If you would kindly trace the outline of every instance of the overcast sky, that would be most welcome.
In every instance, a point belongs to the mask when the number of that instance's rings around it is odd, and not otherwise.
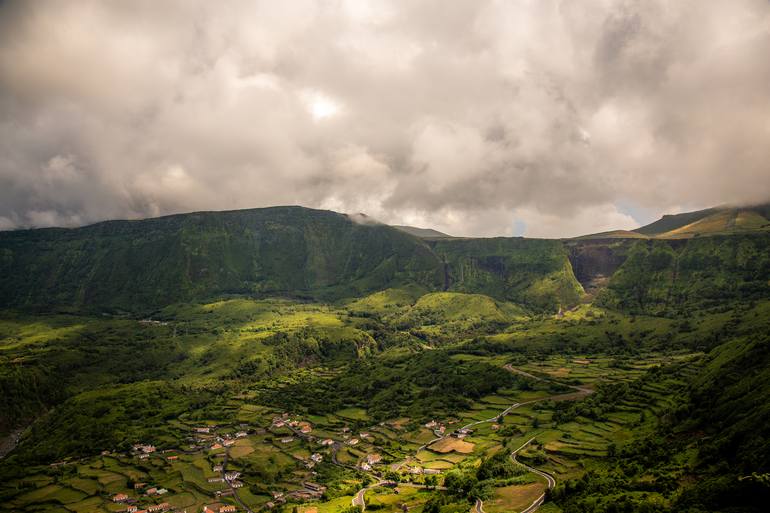
[[[291,204],[368,214],[385,222],[431,227],[456,235],[568,236],[617,228],[633,228],[662,214],[726,203],[760,202],[770,199],[770,2],[766,0],[577,0],[231,1],[41,1],[0,2],[0,230],[24,226],[79,225],[110,218],[136,218],[186,211],[231,209]]]

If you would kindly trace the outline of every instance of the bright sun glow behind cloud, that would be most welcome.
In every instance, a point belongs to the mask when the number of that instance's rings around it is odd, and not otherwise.
[[[316,92],[306,93],[304,99],[309,112],[315,121],[320,121],[332,117],[338,114],[340,110],[338,103],[337,103],[325,95]]]

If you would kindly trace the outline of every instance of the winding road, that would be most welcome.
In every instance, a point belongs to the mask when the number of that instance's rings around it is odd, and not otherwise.
[[[594,393],[592,389],[575,385],[567,384],[543,378],[513,367],[510,363],[503,367],[510,372],[538,381],[552,383],[571,388],[577,391],[553,395],[537,399],[514,403],[493,417],[473,422],[437,437],[420,446],[414,453],[418,453],[434,443],[444,439],[455,433],[468,429],[480,424],[494,422],[501,417],[508,415],[511,411],[525,405],[550,400],[572,400],[581,398]],[[556,486],[556,479],[548,473],[522,463],[516,459],[517,454],[536,438],[533,437],[509,455],[513,462],[525,468],[529,471],[545,479],[547,483],[547,489],[551,490]],[[365,487],[358,491],[352,500],[352,505],[358,506],[365,511],[365,493],[371,489],[386,483],[386,481],[379,482]],[[533,503],[519,513],[533,513],[541,506],[545,499],[546,494],[544,491]],[[482,500],[477,498],[474,508],[474,513],[485,513]],[[400,486],[410,486],[423,488],[426,486],[408,483],[399,483]],[[344,466],[336,461],[336,450],[332,458],[334,463],[339,465]],[[438,489],[447,489],[443,487],[434,487]],[[379,478],[379,474],[373,473]]]
[[[517,454],[534,440],[536,437],[532,437],[520,447],[511,453],[511,460],[515,463],[523,467],[529,471],[546,479],[547,483],[547,489],[550,490],[554,488],[556,484],[556,481],[554,477],[548,473],[525,464],[517,460]],[[537,510],[544,501],[547,492],[543,492],[538,498],[533,501],[531,505],[520,513],[531,513]]]
[[[232,495],[241,506],[245,510],[249,513],[256,513],[239,497],[237,490],[234,486],[233,488],[232,482],[225,479],[225,475],[227,471],[227,465],[229,454],[230,448],[226,448],[222,466],[221,476],[224,481],[229,487],[232,492]]]

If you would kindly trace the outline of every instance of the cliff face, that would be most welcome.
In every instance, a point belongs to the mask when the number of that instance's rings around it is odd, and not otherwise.
[[[146,312],[174,303],[231,294],[295,297],[331,301],[359,296],[389,288],[415,285],[430,292],[444,290],[485,294],[498,299],[524,304],[534,309],[553,310],[576,303],[583,291],[574,276],[564,246],[560,241],[510,238],[484,239],[452,239],[427,241],[377,222],[358,222],[340,213],[296,207],[278,207],[240,211],[192,213],[137,221],[112,221],[75,229],[49,229],[0,232],[0,307],[41,310],[104,311]]]
[[[457,239],[430,240],[429,245],[444,263],[445,273],[445,289],[451,291],[481,293],[500,299],[526,305],[536,309],[556,310],[561,306],[567,307],[577,304],[584,290],[576,279],[571,266],[567,250],[561,241],[553,240],[513,238]]]
[[[384,225],[356,223],[343,214],[295,207],[279,207],[227,212],[204,212],[137,221],[115,221],[74,229],[53,229],[0,232],[0,306],[8,308],[145,311],[175,302],[199,299],[223,294],[284,295],[333,300],[413,282],[429,289],[441,288],[441,264],[428,247],[417,238]]]
[[[766,234],[701,237],[684,240],[644,240],[631,243],[627,250],[625,260],[610,278],[607,288],[598,296],[599,302],[605,306],[631,312],[667,315],[685,313],[692,307],[703,308],[715,307],[733,301],[748,301],[770,297],[770,237]]]
[[[608,285],[610,278],[626,260],[629,248],[633,245],[634,240],[602,239],[571,241],[564,244],[568,250],[569,260],[576,278],[581,284],[589,298],[593,298],[600,291]]]

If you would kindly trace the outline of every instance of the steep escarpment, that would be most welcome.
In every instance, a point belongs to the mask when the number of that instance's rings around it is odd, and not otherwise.
[[[405,283],[417,283],[433,290],[441,287],[440,263],[432,252],[419,239],[387,226],[374,223],[360,224],[342,214],[296,207],[271,208],[225,212],[204,212],[137,221],[112,221],[75,229],[44,229],[0,233],[0,307],[48,309],[58,307],[77,309],[151,309],[175,302],[226,294],[283,295],[329,299],[355,295]]]
[[[609,281],[608,287],[600,296],[599,301],[606,306],[632,312],[659,314],[686,314],[691,307],[706,308],[722,305],[732,301],[747,301],[770,297],[770,237],[764,234],[703,237],[684,240],[650,240],[634,242],[628,250],[628,256]]]
[[[512,238],[491,238],[487,239],[449,239],[430,241],[430,245],[445,264],[445,289],[451,291],[481,293],[499,299],[551,310],[574,305],[578,302],[583,292],[581,285],[576,279],[569,260],[567,250],[561,241],[555,240]]]
[[[537,309],[553,310],[576,303],[583,292],[571,269],[566,249],[560,241],[511,238],[481,239],[423,239],[369,219],[364,221],[338,213],[297,207],[278,207],[225,212],[203,212],[136,221],[112,221],[75,229],[46,229],[0,232],[0,307],[31,310],[110,311],[146,312],[173,303],[233,294],[261,297],[278,296],[333,301],[395,287],[414,286],[427,291],[453,291],[485,294],[499,300],[515,302]]]
[[[605,288],[609,282],[610,278],[625,261],[629,249],[633,244],[633,240],[603,239],[594,239],[591,240],[567,241],[565,244],[569,251],[569,259],[576,278],[591,298]]]

